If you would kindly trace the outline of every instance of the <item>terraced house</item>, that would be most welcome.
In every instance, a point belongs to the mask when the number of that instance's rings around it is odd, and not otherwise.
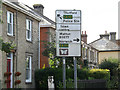
[[[89,67],[90,68],[98,68],[98,63],[99,65],[98,60],[98,53],[99,53],[98,49],[94,48],[94,47],[88,44],[87,43],[87,35],[85,30],[84,34],[82,30],[81,39],[82,39],[81,44],[81,59],[84,63],[84,65]]]
[[[54,30],[55,25],[53,21],[43,15],[43,9],[44,7],[40,4],[38,4],[34,5],[34,8],[32,8],[19,2],[16,0],[2,0],[2,19],[3,23],[1,24],[0,25],[0,35],[5,42],[12,42],[16,45],[16,49],[12,52],[7,54],[4,52],[0,51],[0,84],[1,88],[33,88],[35,87],[34,76],[34,71],[39,68],[45,63],[46,63],[48,59],[44,60],[42,60],[42,55],[40,54],[42,50],[41,47],[40,39],[46,40],[50,40],[49,37],[50,36],[44,37],[46,31],[53,32]],[[10,73],[12,74],[8,75],[10,71]],[[43,37],[40,36],[44,35],[43,36]]]
[[[98,62],[99,64],[106,59],[112,58],[115,59],[119,59],[120,51],[120,43],[119,45],[120,40],[118,40],[120,39],[116,40],[116,32],[113,32],[107,33],[107,31],[105,31],[105,34],[100,34],[100,38],[94,41],[89,44],[90,45],[95,48],[99,51],[98,56]]]

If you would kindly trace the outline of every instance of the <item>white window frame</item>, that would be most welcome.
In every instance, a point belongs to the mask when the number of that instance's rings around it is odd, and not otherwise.
[[[9,11],[7,11],[7,33],[9,36],[13,36],[13,13]],[[10,33],[8,28],[8,24],[10,24],[11,25],[11,32]],[[10,14],[11,14],[11,17],[10,17]],[[12,19],[10,20],[10,18]],[[10,22],[10,21],[12,21]]]
[[[26,19],[26,40],[31,41],[32,41],[32,21],[28,19]],[[30,34],[28,39],[28,31]]]
[[[27,56],[26,61],[25,61],[26,63],[29,58],[29,68],[28,69],[30,70],[29,73],[30,77],[29,75],[29,79],[26,79],[26,82],[32,82],[32,56]],[[27,65],[26,68],[27,69]],[[27,71],[26,72],[27,74]]]

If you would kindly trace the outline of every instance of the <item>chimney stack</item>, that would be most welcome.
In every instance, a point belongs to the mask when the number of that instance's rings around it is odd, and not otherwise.
[[[34,4],[33,6],[35,11],[39,13],[39,14],[43,14],[43,12],[44,6],[41,4]]]
[[[100,38],[104,38],[103,37],[109,40],[109,33],[108,35],[107,31],[105,31],[105,34],[100,34]]]
[[[84,35],[82,30],[81,40],[86,43],[87,43],[87,37],[86,30]]]
[[[83,30],[82,33],[83,35]]]
[[[110,39],[111,41],[115,41],[116,39],[116,32],[110,32]]]

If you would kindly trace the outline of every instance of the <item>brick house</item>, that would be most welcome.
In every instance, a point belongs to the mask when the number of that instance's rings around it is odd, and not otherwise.
[[[3,23],[1,24],[0,25],[0,37],[6,42],[12,42],[17,45],[16,46],[15,52],[12,52],[7,54],[4,52],[0,51],[0,79],[2,88],[33,88],[35,87],[34,76],[34,71],[39,68],[40,68],[40,64],[44,63],[47,61],[42,60],[43,56],[39,54],[42,52],[42,49],[40,41],[41,40],[50,40],[49,37],[50,36],[44,36],[46,31],[53,32],[54,30],[54,22],[52,21],[48,18],[41,14],[38,14],[35,9],[35,8],[33,9],[28,6],[21,3],[16,0],[3,0],[2,3],[2,19]],[[21,83],[19,84],[15,84],[16,79],[17,80],[21,80]],[[3,75],[9,72],[11,72],[11,75],[9,76],[5,76]],[[17,72],[19,72],[22,74],[19,76],[15,76],[16,71]]]
[[[35,4],[33,5],[35,12],[36,10],[37,14],[40,14],[38,15],[42,17],[42,19],[40,25],[40,68],[44,67],[42,66],[49,67],[49,61],[48,57],[42,55],[42,52],[45,50],[43,41],[46,41],[51,42],[55,40],[55,37],[53,38],[51,37],[55,36],[56,33],[55,30],[55,22],[50,19],[47,17],[43,15],[43,13],[44,9],[43,11],[44,7],[40,4]]]

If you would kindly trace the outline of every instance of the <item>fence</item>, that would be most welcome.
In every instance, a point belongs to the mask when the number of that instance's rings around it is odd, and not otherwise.
[[[106,81],[104,80],[94,79],[96,80],[79,80],[78,83],[78,88],[106,88]]]
[[[77,83],[77,87],[80,88],[106,88],[106,81],[104,80],[99,79],[95,79],[93,80],[78,80]],[[67,86],[69,86],[66,88],[74,88],[74,81],[70,82],[67,82]]]

